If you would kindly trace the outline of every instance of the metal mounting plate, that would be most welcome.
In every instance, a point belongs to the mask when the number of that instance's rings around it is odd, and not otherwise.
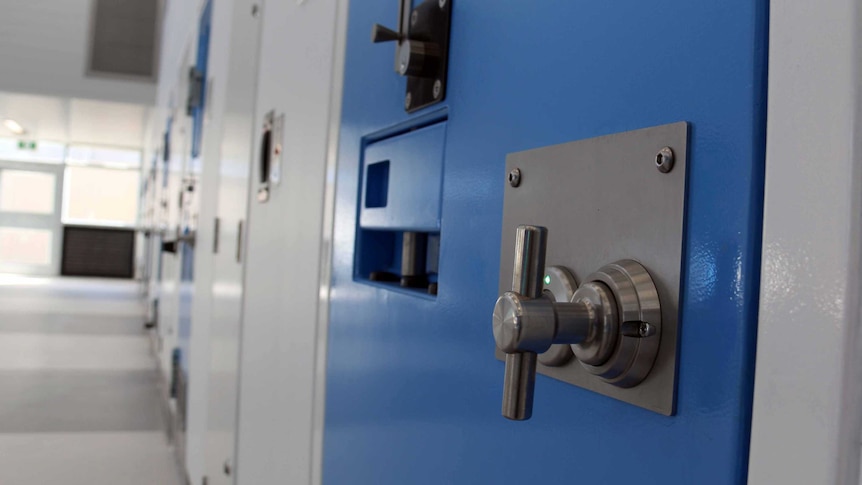
[[[674,414],[675,403],[678,321],[686,182],[688,127],[686,121],[509,154],[506,161],[506,171],[500,179],[517,167],[520,171],[520,183],[515,187],[505,180],[501,256],[500,293],[510,290],[516,227],[521,223],[548,227],[547,266],[558,265],[570,268],[579,283],[606,264],[623,259],[634,259],[646,267],[656,284],[661,304],[663,326],[658,357],[651,372],[642,383],[632,388],[621,388],[605,382],[592,375],[575,359],[560,367],[539,366],[538,373],[665,415]],[[671,147],[674,157],[672,169],[665,174],[657,168],[656,157],[663,147]],[[497,349],[497,358],[502,360],[503,354]]]
[[[416,22],[409,27],[409,39],[436,44],[439,48],[440,60],[434,77],[408,76],[405,101],[405,111],[411,113],[445,100],[447,85],[448,57],[452,0],[425,0],[412,11],[411,20],[416,17]]]

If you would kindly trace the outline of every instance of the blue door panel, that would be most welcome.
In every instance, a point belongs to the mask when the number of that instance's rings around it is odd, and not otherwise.
[[[397,24],[397,1],[353,0],[350,7],[337,184],[335,234],[328,351],[323,479],[326,484],[524,483],[540,480],[556,483],[743,483],[747,465],[757,311],[765,133],[767,1],[692,2],[684,0],[597,2],[593,1],[497,2],[454,0],[447,100],[411,116],[403,111],[405,81],[392,71],[393,44],[371,44],[369,34],[372,23]],[[537,378],[533,419],[512,423],[499,416],[504,364],[494,359],[490,319],[498,285],[505,157],[507,153],[683,120],[691,122],[688,193],[684,250],[677,414],[668,418],[543,376]],[[380,133],[446,118],[438,294],[434,300],[355,281],[354,268],[363,146]]]
[[[445,140],[445,124],[440,123],[386,139],[367,146],[364,152],[364,175],[359,225],[366,229],[397,229],[419,231],[438,231],[440,227],[440,199],[443,151]],[[385,164],[385,183],[372,184],[373,167]],[[385,194],[373,194],[374,189]]]

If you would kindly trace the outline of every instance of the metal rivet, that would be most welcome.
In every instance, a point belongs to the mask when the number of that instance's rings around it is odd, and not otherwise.
[[[508,182],[511,187],[519,187],[521,180],[521,172],[519,168],[515,168],[509,172],[508,177]]]
[[[406,95],[405,102],[405,109],[410,109],[410,108],[412,104],[412,94],[408,92]]]
[[[447,0],[439,0],[438,2],[439,8],[444,9],[447,3]]]
[[[658,170],[663,173],[667,173],[671,171],[673,167],[674,163],[674,153],[670,147],[663,147],[657,154],[655,158],[655,164]]]
[[[433,96],[436,100],[437,99],[441,96],[442,92],[442,82],[440,79],[436,79],[434,84],[433,87]]]
[[[414,10],[411,15],[411,25],[414,26],[417,24],[418,20],[418,11]]]

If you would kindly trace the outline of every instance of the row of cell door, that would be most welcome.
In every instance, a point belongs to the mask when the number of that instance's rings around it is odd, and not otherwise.
[[[316,474],[327,484],[531,483],[538,478],[567,484],[574,476],[591,483],[737,483],[745,478],[757,300],[762,177],[764,65],[759,57],[766,40],[766,1],[730,0],[717,7],[672,0],[661,6],[640,2],[546,3],[511,2],[502,7],[463,0],[402,1],[402,15],[392,0],[353,0],[347,12],[342,73],[307,53],[336,13],[321,2],[266,4],[262,28],[246,17],[243,32],[262,33],[260,45],[245,45],[251,53],[233,73],[259,73],[229,79],[223,118],[224,139],[219,151],[220,186],[210,320],[205,468],[209,483],[276,483],[290,477],[303,484]],[[578,265],[586,252],[561,244],[565,219],[576,212],[597,222],[588,229],[612,227],[612,237],[591,245],[597,261],[574,272],[581,281],[618,260],[640,260],[660,283],[664,303],[686,332],[661,343],[675,360],[664,364],[671,381],[667,408],[658,412],[551,377],[553,369],[535,379],[536,413],[530,421],[512,422],[500,417],[504,364],[495,360],[492,314],[504,277],[514,272],[514,224],[546,224],[554,216],[549,255]],[[579,155],[559,154],[555,146],[654,126],[684,126],[676,144],[678,169],[666,177],[657,155],[666,137],[645,155],[612,157],[602,170],[622,167],[611,176],[661,189],[662,177],[680,178],[680,205],[657,213],[676,213],[679,231],[672,243],[679,252],[668,271],[653,264],[642,234],[609,215],[610,209],[651,207],[638,195],[647,192],[585,182],[597,169],[590,149]],[[417,83],[392,72],[393,48],[369,41],[374,23],[424,26],[425,18],[450,18],[448,70]],[[556,159],[579,189],[563,190],[554,185],[567,177],[535,176]],[[270,110],[282,115],[283,133],[262,122]],[[511,210],[514,199],[542,209],[528,215]],[[673,40],[656,33],[655,25],[674,25]],[[521,179],[506,160],[526,162]],[[334,173],[323,170],[329,152],[334,158]],[[398,62],[418,53],[402,46]],[[517,157],[512,154],[546,147],[552,150]],[[595,202],[610,193],[618,198],[605,206]],[[331,113],[323,110],[331,98],[341,102]],[[246,16],[258,6],[239,2]],[[684,282],[673,288],[661,284],[674,278]],[[323,208],[323,185],[332,191]],[[328,132],[332,112],[339,128]],[[404,67],[417,76],[429,70]]]
[[[62,166],[25,164],[6,162],[0,162],[0,272],[35,275],[54,275],[59,273],[59,265],[62,246],[62,230],[61,219],[63,172]]]

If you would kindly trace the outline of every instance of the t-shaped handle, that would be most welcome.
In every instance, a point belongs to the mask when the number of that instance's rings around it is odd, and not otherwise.
[[[548,229],[537,226],[521,225],[517,230],[512,290],[528,298],[538,298],[542,294]],[[537,361],[537,353],[528,351],[506,352],[502,412],[504,417],[514,420],[525,420],[531,418]],[[499,332],[512,327],[501,326]],[[499,327],[495,325],[495,333]]]
[[[514,420],[528,420],[531,416],[538,356],[555,344],[569,344],[578,360],[591,372],[610,383],[629,388],[643,380],[652,366],[658,345],[646,344],[642,353],[640,346],[631,342],[622,346],[623,339],[649,339],[660,332],[660,308],[655,287],[648,273],[638,262],[626,260],[607,265],[589,277],[574,293],[569,302],[557,302],[543,291],[547,236],[548,230],[543,227],[524,225],[517,228],[512,290],[501,295],[494,308],[493,331],[497,347],[506,354],[502,410],[503,417]]]

